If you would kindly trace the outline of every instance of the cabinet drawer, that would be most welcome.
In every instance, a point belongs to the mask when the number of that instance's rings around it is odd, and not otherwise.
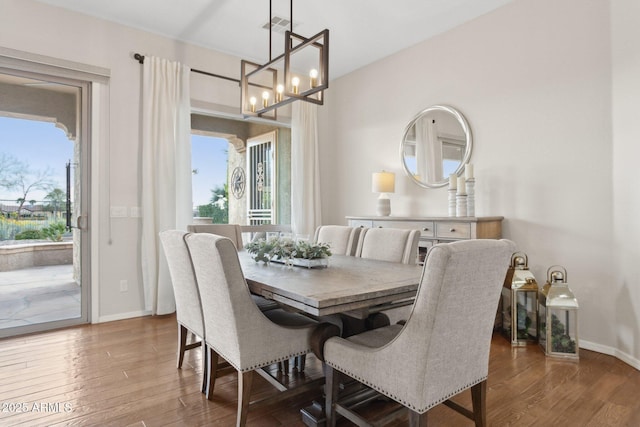
[[[433,221],[373,221],[373,227],[386,228],[395,228],[402,229],[421,230],[421,237],[435,237],[435,229]]]
[[[349,220],[349,226],[354,227],[360,227],[371,228],[373,223],[372,221],[368,220]]]
[[[436,225],[436,237],[446,239],[471,239],[471,226],[469,223],[453,222],[437,222]]]

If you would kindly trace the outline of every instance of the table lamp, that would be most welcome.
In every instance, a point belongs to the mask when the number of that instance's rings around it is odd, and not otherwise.
[[[391,212],[390,205],[390,200],[387,193],[395,193],[395,173],[383,171],[381,172],[372,173],[372,192],[376,193],[380,193],[377,204],[377,214],[380,216],[389,216]]]

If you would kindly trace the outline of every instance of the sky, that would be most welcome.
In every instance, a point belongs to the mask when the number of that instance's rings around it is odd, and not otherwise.
[[[33,171],[43,171],[49,168],[56,186],[66,192],[66,175],[65,166],[68,161],[73,158],[73,143],[61,129],[55,127],[55,123],[4,117],[0,117],[0,153],[10,156],[28,165],[29,169]],[[228,143],[226,139],[196,135],[192,135],[192,169],[197,169],[199,173],[192,175],[193,185],[193,201],[195,206],[209,203],[211,196],[211,190],[224,185],[227,180],[227,155]],[[0,200],[14,201],[23,195],[19,192],[0,189]],[[27,199],[41,201],[46,196],[46,192],[40,191],[33,191],[28,194]]]
[[[226,139],[196,135],[192,135],[191,139],[192,145],[192,170],[197,169],[199,173],[192,175],[193,201],[194,206],[208,204],[211,199],[211,190],[219,187],[223,187],[227,182],[228,141]]]
[[[29,170],[34,172],[43,171],[50,167],[52,179],[56,187],[66,191],[66,163],[73,158],[73,142],[69,140],[63,130],[55,127],[54,123],[20,119],[0,117],[0,153],[14,158],[28,166]],[[0,188],[0,199],[13,201],[22,196],[21,192],[15,191],[10,191]],[[48,192],[37,190],[27,194],[27,200],[42,201]]]

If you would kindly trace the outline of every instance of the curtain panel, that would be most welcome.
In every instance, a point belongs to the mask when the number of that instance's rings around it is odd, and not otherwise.
[[[297,234],[308,235],[313,238],[316,227],[322,224],[321,213],[320,176],[318,148],[317,108],[315,104],[300,101],[292,103],[291,155],[291,215],[292,231]]]
[[[146,56],[143,66],[142,101],[142,147],[141,154],[142,186],[142,229],[141,258],[145,305],[145,310],[155,315],[169,314],[175,311],[175,303],[171,281],[166,260],[157,234],[162,230],[175,229],[185,230],[192,217],[190,118],[190,103],[189,68],[179,63],[160,58]]]

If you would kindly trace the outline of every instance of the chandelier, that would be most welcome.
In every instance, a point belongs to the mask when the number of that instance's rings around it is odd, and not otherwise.
[[[272,5],[272,0],[269,0],[269,62],[261,65],[247,60],[241,60],[241,109],[244,117],[259,117],[276,120],[278,108],[298,100],[323,105],[323,91],[328,88],[329,72],[328,66],[329,40],[329,30],[326,29],[309,38],[293,33],[293,0],[290,1],[290,29],[285,32],[285,38],[284,53],[274,58],[271,53],[271,41],[273,28]]]

